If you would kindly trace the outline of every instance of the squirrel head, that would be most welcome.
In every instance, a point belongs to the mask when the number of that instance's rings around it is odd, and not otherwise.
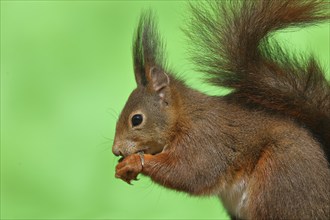
[[[152,67],[145,76],[147,81],[145,85],[141,83],[142,79],[135,73],[138,87],[132,92],[127,101],[117,123],[114,143],[113,148],[113,153],[116,155],[126,156],[132,154],[142,151],[145,153],[154,154],[161,152],[168,141],[168,131],[170,130],[171,122],[173,117],[171,113],[173,110],[171,99],[170,85],[170,77],[163,71],[156,67]]]
[[[161,41],[158,32],[154,23],[154,18],[150,12],[146,12],[141,15],[137,31],[133,40],[133,53],[134,71],[137,88],[131,94],[117,122],[116,131],[113,148],[113,153],[118,156],[127,156],[142,151],[145,153],[154,154],[161,152],[168,141],[170,128],[173,123],[173,107],[171,97],[170,81],[171,78],[165,70],[165,62],[163,58],[164,54],[163,49],[164,45]]]

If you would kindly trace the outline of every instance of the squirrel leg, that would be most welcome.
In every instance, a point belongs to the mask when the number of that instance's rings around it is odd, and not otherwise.
[[[148,154],[144,155],[144,159],[143,164],[139,155],[137,154],[130,155],[123,159],[116,167],[116,172],[115,177],[121,179],[126,182],[130,184],[132,180],[136,180],[137,175],[141,172],[146,175],[149,176],[157,182],[161,182],[164,183],[163,179],[164,179],[166,171],[167,170],[163,170],[167,168],[171,169],[169,164],[165,164],[170,162],[170,158],[166,153],[162,153],[159,155],[152,155]]]
[[[137,154],[130,155],[128,156],[116,166],[116,177],[121,179],[130,184],[132,180],[136,180],[136,177],[141,173],[151,178],[155,182],[168,188],[186,192],[195,195],[211,195],[220,185],[221,180],[219,171],[205,168],[206,167],[212,167],[210,160],[199,160],[190,158],[188,163],[187,158],[185,158],[169,152],[163,152],[155,155],[147,154],[144,155],[143,167],[140,156]],[[193,164],[190,163],[194,160]]]
[[[185,159],[172,154],[168,152],[163,152],[156,155],[152,155],[148,154],[144,155],[144,165],[142,171],[143,174],[148,176],[154,181],[166,187],[196,195],[206,194],[210,194],[211,189],[218,184],[218,178],[215,178],[206,171],[201,170],[197,167],[192,168],[191,166],[187,165],[187,161],[181,161]]]

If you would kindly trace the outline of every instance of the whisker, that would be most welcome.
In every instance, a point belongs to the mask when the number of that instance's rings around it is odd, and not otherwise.
[[[108,141],[114,141],[114,139],[112,138],[107,137],[103,135],[101,136]]]
[[[100,152],[105,152],[111,150],[111,144],[110,146],[109,142],[104,142],[99,144],[96,146],[100,148],[99,151]]]
[[[117,113],[115,109],[112,108],[108,108],[106,112],[117,121],[119,117],[119,113]]]

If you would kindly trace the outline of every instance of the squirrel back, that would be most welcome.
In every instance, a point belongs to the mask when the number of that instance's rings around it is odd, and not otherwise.
[[[193,61],[206,76],[209,81],[218,86],[227,87],[234,90],[226,98],[231,101],[255,109],[259,109],[295,119],[299,123],[308,128],[323,146],[329,160],[330,158],[330,86],[321,67],[312,55],[306,57],[299,54],[289,54],[276,42],[270,40],[273,32],[282,29],[290,27],[301,27],[320,22],[329,21],[329,2],[314,0],[283,0],[279,1],[235,1],[219,2],[215,1],[204,3],[191,4],[192,19],[185,32],[194,44],[190,49]]]

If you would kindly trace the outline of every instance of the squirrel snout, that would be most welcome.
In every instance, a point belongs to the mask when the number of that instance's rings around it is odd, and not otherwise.
[[[121,156],[122,154],[118,148],[117,149],[113,148],[112,147],[112,151],[115,156]]]
[[[119,144],[117,144],[116,142],[113,144],[112,151],[115,156],[123,156],[123,155],[120,149]]]

